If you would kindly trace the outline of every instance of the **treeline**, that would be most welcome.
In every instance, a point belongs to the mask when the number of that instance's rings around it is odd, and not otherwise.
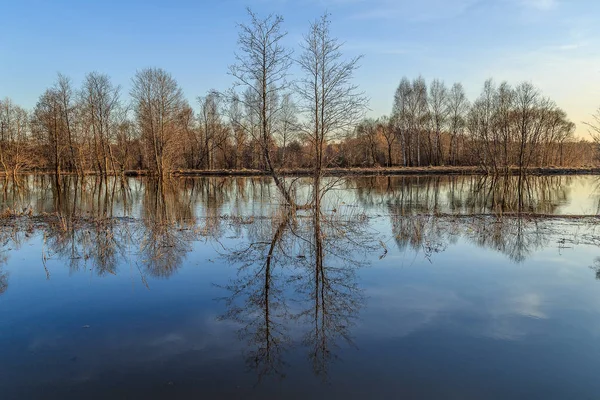
[[[574,138],[575,125],[567,117],[566,113],[527,81],[512,88],[506,81],[497,86],[492,79],[485,82],[481,94],[472,102],[467,98],[462,84],[456,83],[450,87],[440,80],[433,80],[428,87],[423,77],[412,80],[402,79],[396,91],[391,116],[366,120],[357,127],[357,135],[348,148],[363,148],[363,155],[348,161],[352,166],[360,162],[370,166],[381,165],[423,166],[427,165],[466,166],[479,165],[491,172],[499,173],[511,167],[527,168],[534,166],[578,166],[593,163],[596,159],[595,148],[591,142]]]
[[[59,74],[56,82],[40,96],[33,110],[26,110],[6,98],[0,101],[0,166],[7,175],[31,170],[77,173],[121,174],[129,170],[142,170],[162,176],[177,170],[252,169],[269,171],[276,179],[278,169],[311,168],[318,175],[327,167],[417,166],[440,165],[481,166],[497,174],[511,166],[576,166],[595,162],[595,149],[591,143],[573,138],[575,126],[561,109],[528,82],[512,87],[505,82],[497,86],[491,80],[486,82],[480,96],[472,102],[468,100],[461,83],[448,88],[441,80],[435,80],[428,86],[424,79],[402,79],[396,91],[391,116],[364,120],[367,99],[352,82],[360,57],[345,59],[341,51],[342,44],[330,34],[327,14],[312,23],[297,56],[281,44],[286,32],[282,30],[283,19],[278,16],[259,17],[249,11],[249,23],[240,25],[236,63],[228,68],[235,81],[235,88],[224,91],[212,90],[190,105],[173,75],[159,68],[140,69],[132,79],[132,88],[127,97],[108,75],[96,72],[89,73],[77,88],[68,77]],[[292,78],[289,70],[296,63],[300,74]]]

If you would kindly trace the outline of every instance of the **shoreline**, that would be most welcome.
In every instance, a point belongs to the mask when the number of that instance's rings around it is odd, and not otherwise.
[[[385,167],[363,168],[331,168],[323,170],[325,176],[406,176],[429,175],[494,175],[477,166],[460,167],[446,166],[431,166],[427,167]],[[271,176],[270,172],[262,170],[243,169],[239,170],[224,170],[175,170],[170,175],[174,177],[236,177]],[[600,167],[531,167],[525,170],[527,175],[542,176],[565,175],[600,175]],[[276,171],[281,176],[289,176],[308,177],[313,175],[313,170],[300,168]],[[153,176],[148,170],[129,170],[124,172],[124,176],[134,177]],[[53,171],[20,171],[16,175],[53,175]],[[507,171],[511,175],[519,174],[519,168],[512,167]],[[90,171],[85,173],[85,176],[100,176],[98,172]],[[77,175],[72,172],[65,172],[60,174],[66,176]],[[11,175],[0,171],[0,177],[10,177]],[[110,173],[106,176],[118,176],[119,174]]]

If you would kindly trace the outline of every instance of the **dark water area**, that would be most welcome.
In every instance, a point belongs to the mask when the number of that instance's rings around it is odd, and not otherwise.
[[[16,182],[0,180],[0,354],[0,399],[76,399],[303,398],[520,399],[597,399],[600,395],[600,280],[599,177],[592,176],[497,178],[476,176],[364,177],[324,180],[328,190],[319,209],[293,211],[283,207],[276,188],[269,178],[194,178],[160,182],[145,178],[110,179],[28,176]],[[311,197],[311,181],[302,177],[296,183],[295,195],[300,199]]]

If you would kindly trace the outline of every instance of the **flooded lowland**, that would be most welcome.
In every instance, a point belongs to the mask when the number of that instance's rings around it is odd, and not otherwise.
[[[600,367],[600,179],[596,176],[508,177],[458,176],[322,178],[317,205],[295,209],[284,205],[276,185],[267,177],[180,178],[160,181],[146,178],[24,176],[0,181],[0,395],[2,399],[246,398],[301,399],[308,398],[597,399],[600,383],[595,375]],[[312,199],[316,190],[310,178],[291,178],[295,199]]]

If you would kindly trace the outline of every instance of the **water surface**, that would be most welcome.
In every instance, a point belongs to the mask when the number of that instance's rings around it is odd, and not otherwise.
[[[0,223],[0,388],[3,399],[128,398],[366,398],[531,399],[598,398],[600,383],[595,376],[600,367],[600,234],[595,216],[599,205],[598,177],[589,176],[491,179],[480,177],[363,177],[333,181],[320,209],[291,212],[282,206],[276,188],[268,178],[199,178],[160,183],[149,179],[84,179],[29,176],[18,182],[0,182],[0,210],[10,209]],[[298,181],[297,197],[307,197],[312,189],[308,179]]]

